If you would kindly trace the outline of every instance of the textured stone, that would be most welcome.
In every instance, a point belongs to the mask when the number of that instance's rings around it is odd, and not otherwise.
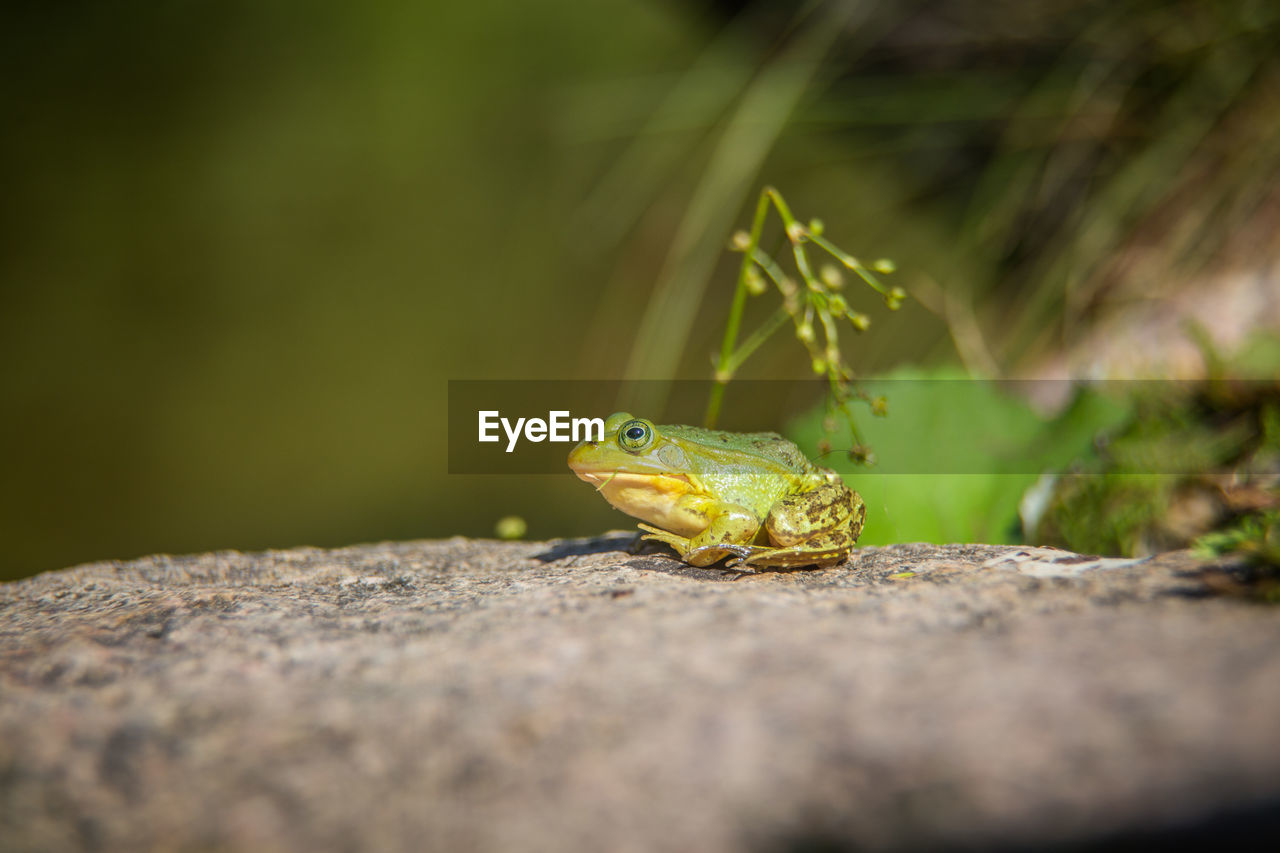
[[[0,846],[7,850],[116,849],[671,851],[953,848],[1135,841],[1280,837],[1280,609],[1210,595],[1203,565],[1181,552],[1142,562],[1081,560],[1063,552],[995,547],[905,545],[861,550],[839,568],[742,577],[622,551],[630,535],[588,541],[505,544],[464,539],[255,554],[223,553],[91,565],[0,586]]]

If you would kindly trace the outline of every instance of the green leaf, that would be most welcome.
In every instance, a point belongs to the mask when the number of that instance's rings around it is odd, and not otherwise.
[[[991,381],[973,380],[956,369],[927,370],[903,369],[881,379],[860,383],[870,395],[889,397],[889,416],[863,419],[858,426],[863,442],[873,450],[878,463],[870,468],[856,466],[837,450],[817,461],[840,472],[851,486],[862,494],[868,513],[861,544],[878,545],[909,541],[1015,543],[1023,541],[1018,504],[1044,472],[1056,471],[1090,451],[1096,434],[1125,420],[1130,405],[1088,389],[1081,389],[1062,413],[1050,418],[1037,413],[1024,397]],[[811,411],[792,424],[788,434],[804,448],[813,448],[822,439],[822,408]]]

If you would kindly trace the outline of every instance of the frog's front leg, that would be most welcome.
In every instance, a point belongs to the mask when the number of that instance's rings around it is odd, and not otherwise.
[[[642,539],[662,542],[677,551],[683,561],[695,566],[707,566],[730,555],[745,559],[760,549],[750,544],[758,532],[761,522],[757,516],[746,508],[732,504],[720,504],[702,499],[692,499],[682,509],[710,519],[710,523],[698,534],[689,538],[645,524],[638,526],[647,533]]]

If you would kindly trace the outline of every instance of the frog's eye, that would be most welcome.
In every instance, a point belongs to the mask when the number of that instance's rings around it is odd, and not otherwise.
[[[641,450],[651,442],[653,434],[652,428],[647,422],[637,419],[624,424],[620,429],[618,435],[619,442],[623,449],[634,451]]]

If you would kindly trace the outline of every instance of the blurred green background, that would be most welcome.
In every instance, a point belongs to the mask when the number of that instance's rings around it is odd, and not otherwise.
[[[464,477],[445,474],[445,391],[448,378],[707,378],[732,291],[737,258],[723,250],[765,182],[780,187],[800,217],[821,216],[833,241],[861,257],[893,257],[912,300],[895,315],[861,292],[873,328],[848,344],[848,359],[869,376],[908,364],[987,376],[1180,375],[1196,372],[1199,354],[1188,320],[1226,350],[1276,324],[1274,263],[1280,206],[1280,13],[1272,2],[939,2],[701,3],[672,0],[548,0],[540,3],[133,2],[18,5],[0,32],[4,132],[0,139],[0,428],[5,460],[0,506],[0,578],[145,553],[489,534],[500,516],[523,515],[533,538],[592,534],[631,524],[566,472],[563,477]],[[809,359],[793,340],[776,340],[747,366],[748,377],[805,377]]]

